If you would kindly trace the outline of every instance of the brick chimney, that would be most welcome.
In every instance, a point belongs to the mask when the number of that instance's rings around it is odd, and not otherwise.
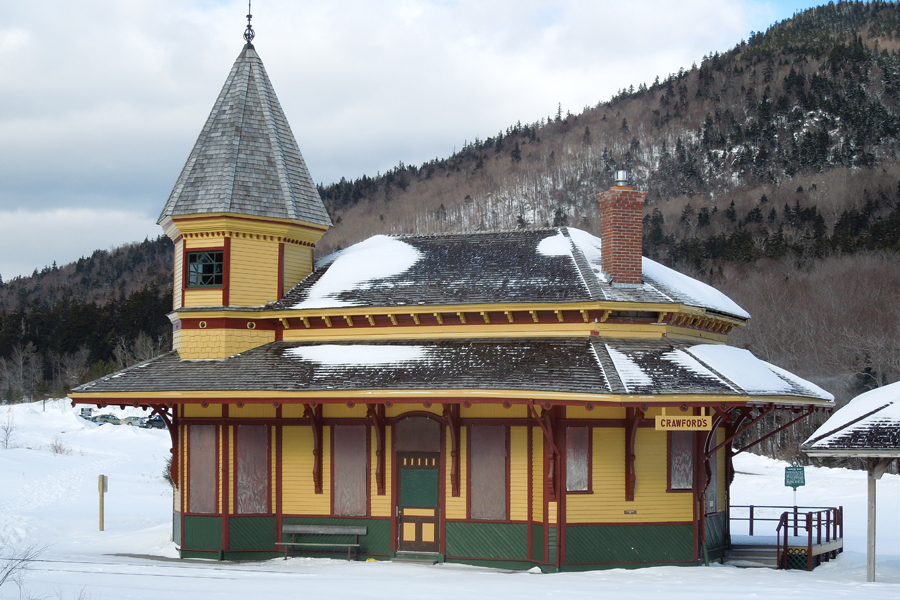
[[[642,224],[643,208],[646,192],[635,191],[628,183],[628,173],[624,171],[617,171],[615,185],[610,190],[597,194],[601,215],[601,225],[600,236],[602,244],[601,266],[603,271],[611,280],[614,286],[634,286],[642,284]]]

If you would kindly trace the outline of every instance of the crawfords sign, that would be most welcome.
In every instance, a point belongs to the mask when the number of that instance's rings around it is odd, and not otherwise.
[[[673,416],[659,415],[655,417],[655,429],[664,431],[691,430],[712,430],[712,416]]]

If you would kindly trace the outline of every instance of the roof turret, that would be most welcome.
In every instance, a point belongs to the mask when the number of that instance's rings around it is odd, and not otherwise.
[[[249,39],[233,66],[230,73],[159,218],[161,224],[166,218],[207,213],[228,213],[294,220],[328,227],[331,221],[306,166],[261,60]]]

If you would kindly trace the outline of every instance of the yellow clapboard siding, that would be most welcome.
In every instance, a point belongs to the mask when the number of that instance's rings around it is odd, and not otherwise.
[[[229,411],[229,417],[234,418],[264,418],[273,419],[276,415],[276,408],[271,404],[257,404],[249,404],[239,407],[235,404],[230,406]]]
[[[498,403],[484,404],[474,404],[469,407],[462,406],[460,410],[461,418],[528,418],[528,410],[527,406],[520,404],[513,405],[509,408],[504,408],[499,400]]]
[[[294,515],[330,515],[331,508],[330,489],[330,428],[323,427],[323,444],[325,451],[323,455],[323,494],[315,494],[315,487],[313,477],[313,438],[311,428],[305,426],[283,427],[284,439],[282,449],[283,466],[282,479],[282,497],[284,514]]]
[[[467,519],[467,453],[467,432],[465,427],[460,427],[460,497],[452,497],[451,467],[450,460],[452,449],[452,442],[450,434],[446,431],[445,471],[446,475],[445,490],[445,503],[446,519]]]
[[[284,290],[287,291],[312,272],[312,256],[313,250],[310,248],[293,244],[284,244]]]
[[[510,427],[510,488],[509,492],[510,502],[510,512],[509,519],[514,520],[526,520],[528,516],[528,464],[527,441],[528,429],[524,427]]]
[[[224,236],[218,235],[220,236],[216,236],[193,238],[186,238],[186,247],[189,251],[195,248],[224,248]]]
[[[282,404],[282,417],[286,419],[291,418],[303,418],[305,409],[304,405],[300,404]]]
[[[184,307],[207,306],[222,306],[222,290],[218,288],[207,289],[200,288],[185,290],[184,299]]]
[[[365,418],[367,413],[367,408],[365,404],[357,403],[353,407],[349,407],[345,403],[340,404],[323,404],[323,418]]]
[[[204,408],[201,404],[185,404],[183,407],[183,412],[182,416],[186,418],[217,418],[222,416],[222,404],[211,404]]]
[[[634,501],[625,502],[625,429],[593,428],[592,478],[593,494],[567,494],[566,515],[568,523],[606,523],[691,521],[693,516],[692,495],[688,493],[667,493],[667,439],[666,432],[646,428],[638,430],[635,450],[636,458],[635,463],[636,481]],[[625,510],[637,512],[625,515]]]
[[[243,238],[233,237],[231,243],[231,261],[229,267],[229,304],[233,306],[258,306],[277,299],[278,269],[278,244],[274,241],[251,240]]]
[[[416,412],[426,412],[441,416],[443,413],[443,409],[441,404],[435,403],[426,408],[423,404],[416,403],[414,404],[403,404],[397,403],[392,406],[386,408],[386,417],[397,417],[407,413]]]
[[[174,263],[173,286],[173,309],[178,311],[182,306],[182,297],[181,293],[183,284],[183,263],[184,241],[183,239],[177,242],[174,246]]]
[[[544,436],[542,430],[538,427],[531,428],[532,442],[532,481],[531,483],[533,492],[532,505],[532,520],[536,522],[543,522],[544,518],[543,505],[544,484],[543,469],[543,450]]]
[[[380,496],[376,494],[378,490],[376,477],[377,463],[377,458],[376,451],[377,449],[375,428],[373,426],[370,433],[372,442],[371,447],[371,469],[370,498],[371,516],[376,517],[391,517],[391,459],[390,455],[391,443],[391,427],[385,427],[385,494]]]
[[[593,410],[588,411],[587,409],[581,406],[566,406],[566,417],[570,419],[624,419],[626,415],[626,408],[620,407],[594,406]]]

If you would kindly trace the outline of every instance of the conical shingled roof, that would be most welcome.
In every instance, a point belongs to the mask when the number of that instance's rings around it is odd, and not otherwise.
[[[160,224],[165,218],[206,213],[233,213],[265,217],[297,220],[330,227],[331,221],[315,187],[261,60],[251,44],[247,44],[233,65],[231,71],[159,218]]]

